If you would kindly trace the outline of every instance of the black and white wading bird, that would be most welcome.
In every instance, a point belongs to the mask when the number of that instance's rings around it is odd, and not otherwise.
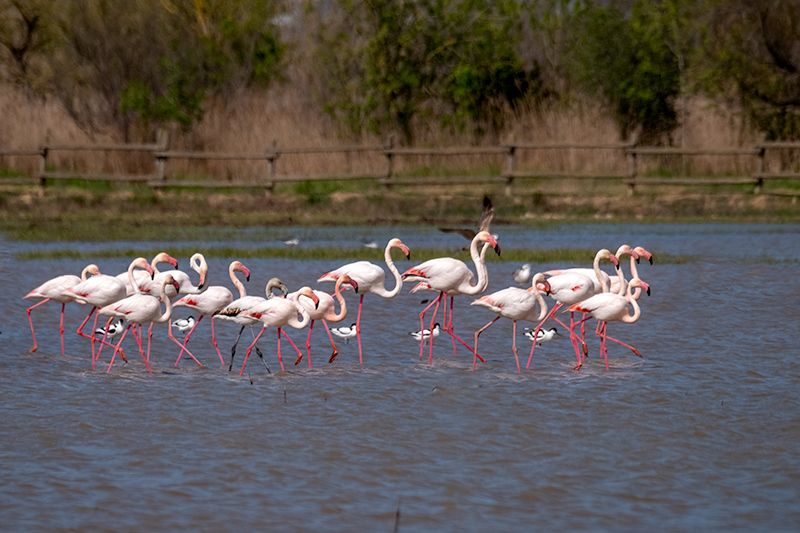
[[[186,334],[193,328],[195,324],[195,320],[192,315],[187,318],[175,320],[172,324],[172,326],[177,328],[181,333]]]
[[[349,343],[349,340],[356,337],[357,333],[356,323],[353,323],[350,327],[344,326],[336,328],[330,328],[330,331],[335,335],[341,338],[345,339],[345,343]]]
[[[107,340],[113,339],[119,336],[123,332],[124,328],[124,324],[123,319],[120,318],[115,322],[110,323],[105,326],[98,327],[95,332],[96,336],[101,336],[105,335]]]
[[[529,328],[525,328],[524,335],[530,340],[536,342],[537,346],[541,346],[545,342],[549,341],[556,337],[564,337],[559,333],[558,333],[556,328],[554,327],[548,330],[540,329],[536,335],[534,330]]]
[[[425,343],[429,342],[431,337],[431,332],[428,328],[420,331],[410,332],[409,335],[413,337],[417,341],[421,340]],[[434,326],[433,331],[433,339],[437,339],[440,334],[440,325],[437,321]]]

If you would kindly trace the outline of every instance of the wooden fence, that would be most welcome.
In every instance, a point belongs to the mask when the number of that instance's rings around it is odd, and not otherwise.
[[[459,147],[428,149],[414,148],[394,148],[392,139],[384,145],[362,145],[327,147],[278,147],[277,142],[262,152],[245,153],[174,151],[167,149],[166,137],[161,136],[158,144],[46,144],[34,150],[0,150],[0,156],[39,157],[38,171],[33,178],[13,178],[0,180],[0,184],[38,184],[44,188],[49,180],[72,179],[146,183],[153,188],[174,187],[194,187],[217,188],[244,187],[266,188],[272,192],[277,183],[316,180],[375,180],[389,188],[395,185],[429,184],[436,185],[471,183],[498,183],[506,185],[506,191],[510,194],[515,180],[531,178],[540,179],[565,179],[622,180],[630,195],[639,187],[650,185],[733,185],[752,184],[755,195],[763,192],[800,196],[800,189],[763,191],[765,182],[772,180],[799,180],[800,172],[767,171],[765,161],[767,151],[800,150],[800,143],[766,142],[750,148],[708,149],[663,148],[638,146],[635,142],[598,144],[509,142],[501,146],[485,147]],[[688,176],[665,178],[643,177],[639,175],[640,159],[654,156],[679,156],[685,159],[699,156],[746,157],[754,159],[753,169],[748,175],[702,178]],[[545,151],[606,150],[619,153],[627,159],[627,172],[583,173],[565,171],[523,170],[517,168],[517,158],[521,151]],[[505,155],[505,170],[496,175],[474,176],[428,176],[398,177],[394,169],[397,158],[416,156],[473,156],[478,155]],[[95,174],[83,172],[65,172],[52,169],[48,158],[54,151],[131,152],[149,153],[153,160],[153,172],[146,174]],[[385,162],[384,171],[371,173],[333,172],[311,175],[279,174],[277,162],[283,155],[338,154],[352,155],[357,153],[370,153],[382,156]],[[170,160],[266,161],[266,172],[261,178],[249,181],[235,180],[200,180],[170,179],[168,164]]]

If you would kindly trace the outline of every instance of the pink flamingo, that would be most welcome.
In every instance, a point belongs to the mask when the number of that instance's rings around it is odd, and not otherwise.
[[[141,284],[151,280],[154,276],[160,273],[157,265],[161,263],[170,263],[174,268],[178,269],[178,261],[165,252],[161,252],[156,255],[151,262],[152,274],[143,270],[136,270],[134,273],[135,287],[131,284],[127,271],[121,273],[116,276],[126,287],[127,295],[131,295],[142,291],[138,289]]]
[[[639,277],[637,265],[641,256],[646,258],[652,266],[653,262],[653,257],[651,253],[639,246],[632,249],[627,245],[621,245],[615,256],[619,259],[624,255],[630,255],[630,263],[631,279]],[[619,277],[615,277],[610,280],[609,292],[624,295],[626,290],[626,284],[623,277],[621,282]],[[632,296],[638,300],[641,294],[641,288],[636,288]]]
[[[223,286],[210,286],[205,291],[198,294],[191,294],[183,297],[173,304],[173,308],[184,306],[199,312],[200,316],[186,336],[181,351],[174,365],[177,366],[192,334],[195,329],[205,315],[211,315],[212,342],[218,354],[222,365],[224,366],[224,361],[215,338],[214,315],[232,303],[234,299],[230,290]],[[241,281],[236,277],[235,272],[241,272],[245,274],[245,278],[249,282],[250,272],[240,261],[233,261],[229,266],[229,275],[241,298],[246,297],[246,291]]]
[[[599,267],[599,262],[606,259],[619,268],[619,261],[608,249],[601,249],[596,254],[593,265],[594,277],[590,277],[579,271],[564,270],[562,274],[551,276],[548,280],[550,287],[550,296],[557,302],[545,318],[535,327],[534,334],[538,336],[539,331],[548,318],[551,318],[566,328],[570,329],[570,339],[576,352],[577,364],[573,369],[577,370],[582,366],[583,358],[578,347],[579,341],[583,348],[583,356],[589,352],[584,340],[576,336],[572,328],[574,321],[574,315],[571,315],[571,321],[570,326],[566,326],[563,322],[554,316],[555,312],[565,305],[572,305],[588,298],[595,294],[595,288],[594,279],[597,279],[604,293],[608,291],[608,285]],[[526,369],[528,369],[537,343],[533,343]]]
[[[43,298],[45,299],[27,309],[27,313],[32,333],[34,346],[28,351],[33,354],[38,348],[31,316],[31,311],[35,308],[51,300],[55,301],[62,304],[60,319],[60,332],[62,356],[64,355],[64,331],[63,324],[65,304],[74,300],[71,296],[63,294],[66,289],[76,285],[86,280],[88,274],[97,275],[101,275],[98,268],[95,264],[90,264],[83,269],[80,277],[73,275],[65,275],[59,276],[48,281],[29,292],[23,299],[34,298]]]
[[[227,306],[215,315],[221,319],[233,322],[242,325],[231,350],[231,363],[228,370],[232,370],[233,359],[240,337],[246,326],[250,326],[252,335],[255,340],[255,334],[252,330],[252,326],[259,321],[255,318],[245,313],[254,306],[274,298],[273,289],[280,289],[285,297],[288,292],[287,287],[283,284],[281,280],[275,277],[269,280],[266,286],[266,299],[261,297],[244,295]],[[263,362],[263,355],[258,347],[259,346],[255,346],[256,351]]]
[[[168,274],[161,280],[160,299],[149,295],[138,293],[99,309],[98,314],[112,317],[109,322],[115,317],[123,318],[129,323],[116,346],[109,365],[106,372],[110,372],[117,352],[131,327],[139,326],[139,336],[136,335],[136,329],[134,329],[134,335],[137,341],[140,353],[145,363],[149,373],[152,373],[149,364],[150,347],[149,343],[146,357],[142,345],[142,325],[146,323],[161,323],[169,320],[172,312],[172,306],[165,290],[166,285],[172,285],[177,291],[178,283]],[[173,337],[170,329],[169,335],[170,339],[180,346],[180,342]],[[161,302],[165,304],[165,313],[161,313]],[[187,349],[188,354],[195,358]]]
[[[199,274],[200,278],[197,286],[192,285],[189,275],[180,270],[169,270],[156,274],[152,280],[146,280],[140,284],[141,291],[145,293],[157,293],[159,289],[161,280],[165,275],[170,274],[179,285],[178,291],[169,283],[166,288],[166,293],[169,298],[174,298],[179,294],[198,294],[203,292],[208,268],[205,258],[202,254],[196,253],[190,259],[190,268]]]
[[[445,301],[445,315],[442,329],[452,337],[455,355],[455,340],[457,340],[483,362],[486,361],[455,334],[452,320],[454,297],[461,294],[472,295],[478,295],[484,292],[488,284],[488,274],[485,264],[485,258],[478,253],[477,247],[479,242],[487,243],[493,247],[496,253],[500,255],[500,248],[495,238],[486,231],[480,231],[472,240],[470,247],[470,255],[476,267],[478,278],[476,283],[473,274],[463,261],[448,257],[432,259],[406,271],[402,276],[404,281],[415,281],[420,282],[411,292],[419,289],[432,290],[440,293],[420,314],[420,330],[424,329],[424,316],[430,307],[436,304],[433,317],[429,329],[432,329],[440,303],[443,298],[450,297],[450,315],[448,323],[446,299]],[[433,344],[431,340],[429,351],[429,364],[432,364],[432,348]],[[420,350],[420,356],[423,352],[424,345],[421,339]]]
[[[92,309],[77,330],[77,334],[83,337],[91,339],[93,369],[95,360],[94,344],[97,340],[96,335],[98,317],[95,316],[94,325],[91,336],[82,332],[82,329],[92,315],[97,309],[121,300],[127,296],[125,285],[116,277],[105,275],[93,276],[82,282],[65,290],[64,294],[72,298],[79,303],[93,305]],[[144,258],[140,257],[133,260],[129,266],[128,273],[132,286],[135,285],[133,272],[135,268],[143,269],[152,275],[152,268]],[[100,348],[105,345],[114,346],[102,339]]]
[[[601,322],[596,332],[601,339],[601,350],[605,360],[606,370],[608,370],[608,362],[606,341],[611,340],[632,350],[637,356],[642,357],[637,349],[616,339],[607,336],[607,322],[616,321],[627,323],[635,323],[639,318],[641,313],[637,300],[633,298],[631,292],[633,288],[641,287],[650,295],[650,289],[648,284],[638,278],[634,278],[628,283],[625,296],[608,292],[598,294],[584,301],[571,306],[566,310],[589,313],[592,317],[584,318],[581,322],[594,318]],[[628,304],[633,308],[633,314],[628,314]]]
[[[319,303],[319,299],[309,287],[304,287],[286,298],[272,298],[254,306],[244,313],[244,315],[254,318],[264,324],[261,330],[247,350],[239,376],[242,376],[250,353],[265,330],[270,326],[277,327],[277,336],[278,340],[277,355],[282,371],[284,371],[280,345],[281,332],[283,333],[298,353],[297,364],[302,357],[302,353],[291,340],[286,333],[281,331],[283,326],[289,325],[296,329],[302,329],[310,322],[310,316],[305,307],[297,301],[301,296],[309,298],[315,303],[315,308]],[[299,312],[303,316],[301,320],[296,319]]]
[[[346,303],[341,294],[341,286],[345,283],[349,284],[358,294],[358,284],[347,275],[343,275],[338,278],[336,282],[333,296],[325,292],[314,290],[313,292],[319,299],[316,306],[312,305],[307,299],[298,299],[299,303],[305,308],[310,317],[310,322],[308,335],[306,344],[309,368],[311,368],[310,353],[310,340],[314,322],[321,319],[331,342],[333,351],[328,363],[332,363],[339,353],[334,342],[327,322],[337,323],[345,318],[347,311]],[[335,313],[335,308],[334,297],[338,300],[340,307],[339,313]],[[301,357],[295,362],[296,366],[300,361]],[[291,294],[286,297],[291,298]]]
[[[518,319],[533,322],[540,322],[547,314],[548,308],[537,286],[538,284],[542,285],[546,294],[550,289],[549,284],[543,273],[537,273],[533,278],[531,287],[525,290],[513,286],[482,297],[470,304],[487,308],[499,315],[474,333],[474,353],[477,353],[479,335],[485,330],[501,318],[507,318],[513,320],[513,343],[512,347],[519,375],[521,372],[516,344],[516,328]],[[474,372],[477,357],[473,357],[473,370]],[[536,312],[537,303],[540,311]]]
[[[389,291],[385,288],[385,273],[382,267],[366,261],[360,261],[344,265],[333,271],[326,273],[316,281],[335,281],[341,276],[346,274],[357,284],[361,293],[356,323],[356,333],[359,349],[359,362],[363,363],[360,333],[360,321],[364,295],[369,292],[376,294],[384,298],[393,298],[399,293],[403,285],[403,281],[391,258],[391,249],[400,249],[410,260],[410,249],[397,238],[393,238],[387,244],[384,254],[385,261],[396,282],[395,288]]]

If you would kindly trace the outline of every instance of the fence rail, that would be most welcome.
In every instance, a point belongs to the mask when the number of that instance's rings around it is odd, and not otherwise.
[[[45,188],[47,180],[74,179],[145,183],[154,188],[176,187],[228,188],[232,187],[265,188],[272,191],[277,183],[320,180],[375,180],[385,186],[422,184],[441,185],[464,183],[505,183],[509,194],[515,179],[572,179],[619,180],[626,185],[631,195],[637,187],[652,185],[733,185],[752,184],[754,194],[761,193],[766,180],[800,180],[800,173],[781,169],[767,170],[765,162],[767,153],[773,151],[800,150],[800,143],[782,142],[763,142],[751,148],[671,148],[638,146],[635,138],[629,142],[613,143],[562,143],[508,142],[500,146],[429,148],[394,148],[392,138],[385,145],[348,145],[328,147],[279,147],[276,141],[262,152],[208,152],[169,150],[166,136],[161,134],[156,144],[45,144],[35,149],[0,149],[0,157],[39,157],[39,169],[32,178],[1,179],[0,183],[8,185],[38,183]],[[671,178],[639,176],[640,159],[654,156],[687,158],[700,156],[749,157],[754,159],[754,168],[749,174],[714,178],[683,176]],[[543,170],[523,170],[517,168],[519,153],[523,151],[552,150],[571,153],[577,150],[606,150],[620,153],[627,161],[627,171],[587,173]],[[505,170],[495,175],[479,176],[436,176],[400,177],[395,174],[396,158],[421,156],[446,158],[452,156],[482,156],[487,155],[506,156]],[[66,172],[50,168],[49,157],[56,151],[79,152],[141,152],[153,158],[153,172],[144,174]],[[384,158],[385,170],[378,172],[333,172],[321,174],[278,174],[277,163],[281,156],[299,156],[317,154],[371,154]],[[265,161],[267,165],[266,172],[255,180],[193,180],[171,179],[168,172],[169,160]],[[775,194],[800,196],[790,190],[774,190]]]

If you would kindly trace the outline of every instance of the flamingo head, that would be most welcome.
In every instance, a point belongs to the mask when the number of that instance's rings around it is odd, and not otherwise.
[[[190,268],[198,273],[200,277],[198,284],[198,288],[202,288],[205,284],[205,278],[207,274],[208,266],[205,259],[203,255],[199,253],[195,253],[190,259]]]
[[[97,265],[93,264],[88,264],[83,270],[80,278],[84,281],[89,274],[94,275],[100,275],[100,271]]]
[[[639,254],[639,255],[644,257],[648,260],[651,265],[653,264],[653,258],[652,254],[643,248],[639,246],[638,246],[633,249]]]
[[[628,245],[626,244],[622,244],[618,249],[616,253],[614,254],[618,259],[624,255],[633,255],[631,254],[632,248]]]
[[[318,308],[319,303],[319,299],[317,295],[313,291],[310,287],[306,286],[297,291],[298,297],[303,296],[310,298],[315,304],[315,309]]]
[[[178,264],[177,260],[165,252],[161,252],[154,257],[152,261],[152,265],[155,265],[159,263],[168,263],[172,265],[176,269],[178,269]]]
[[[551,291],[551,287],[544,274],[542,273],[537,273],[532,280],[532,286],[526,291],[537,291],[542,292],[549,296]]]
[[[635,278],[630,281],[629,285],[629,289],[640,287],[645,290],[648,296],[650,296],[650,289],[649,284],[638,278]]]
[[[231,272],[238,271],[244,273],[247,281],[249,281],[250,277],[250,270],[246,267],[239,261],[235,261],[231,263],[230,268]]]
[[[480,241],[487,242],[492,246],[497,255],[500,255],[501,251],[497,239],[486,231],[481,231],[476,235],[475,239]]]
[[[353,288],[354,292],[358,293],[358,283],[349,276],[345,274],[339,277],[336,284],[336,288],[340,288],[344,284],[346,284]],[[348,287],[344,287],[345,290]]]
[[[274,296],[272,292],[273,289],[280,289],[283,294],[281,295],[285,296],[289,293],[288,289],[279,278],[275,277],[268,281],[266,288],[266,294],[268,299]]]
[[[388,248],[396,248],[401,250],[406,256],[410,261],[410,249],[405,245],[402,242],[399,238],[392,238],[388,244]]]
[[[620,267],[619,261],[615,255],[611,253],[608,249],[602,249],[597,252],[597,256],[600,259],[604,259],[610,261],[618,270]]]
[[[153,267],[149,264],[145,258],[140,257],[133,260],[132,264],[135,268],[139,268],[144,270],[148,272],[153,280],[155,275],[155,271]]]
[[[176,292],[179,292],[180,288],[180,284],[169,274],[167,274],[162,282],[162,284],[165,288],[167,285],[171,285],[175,288]]]

